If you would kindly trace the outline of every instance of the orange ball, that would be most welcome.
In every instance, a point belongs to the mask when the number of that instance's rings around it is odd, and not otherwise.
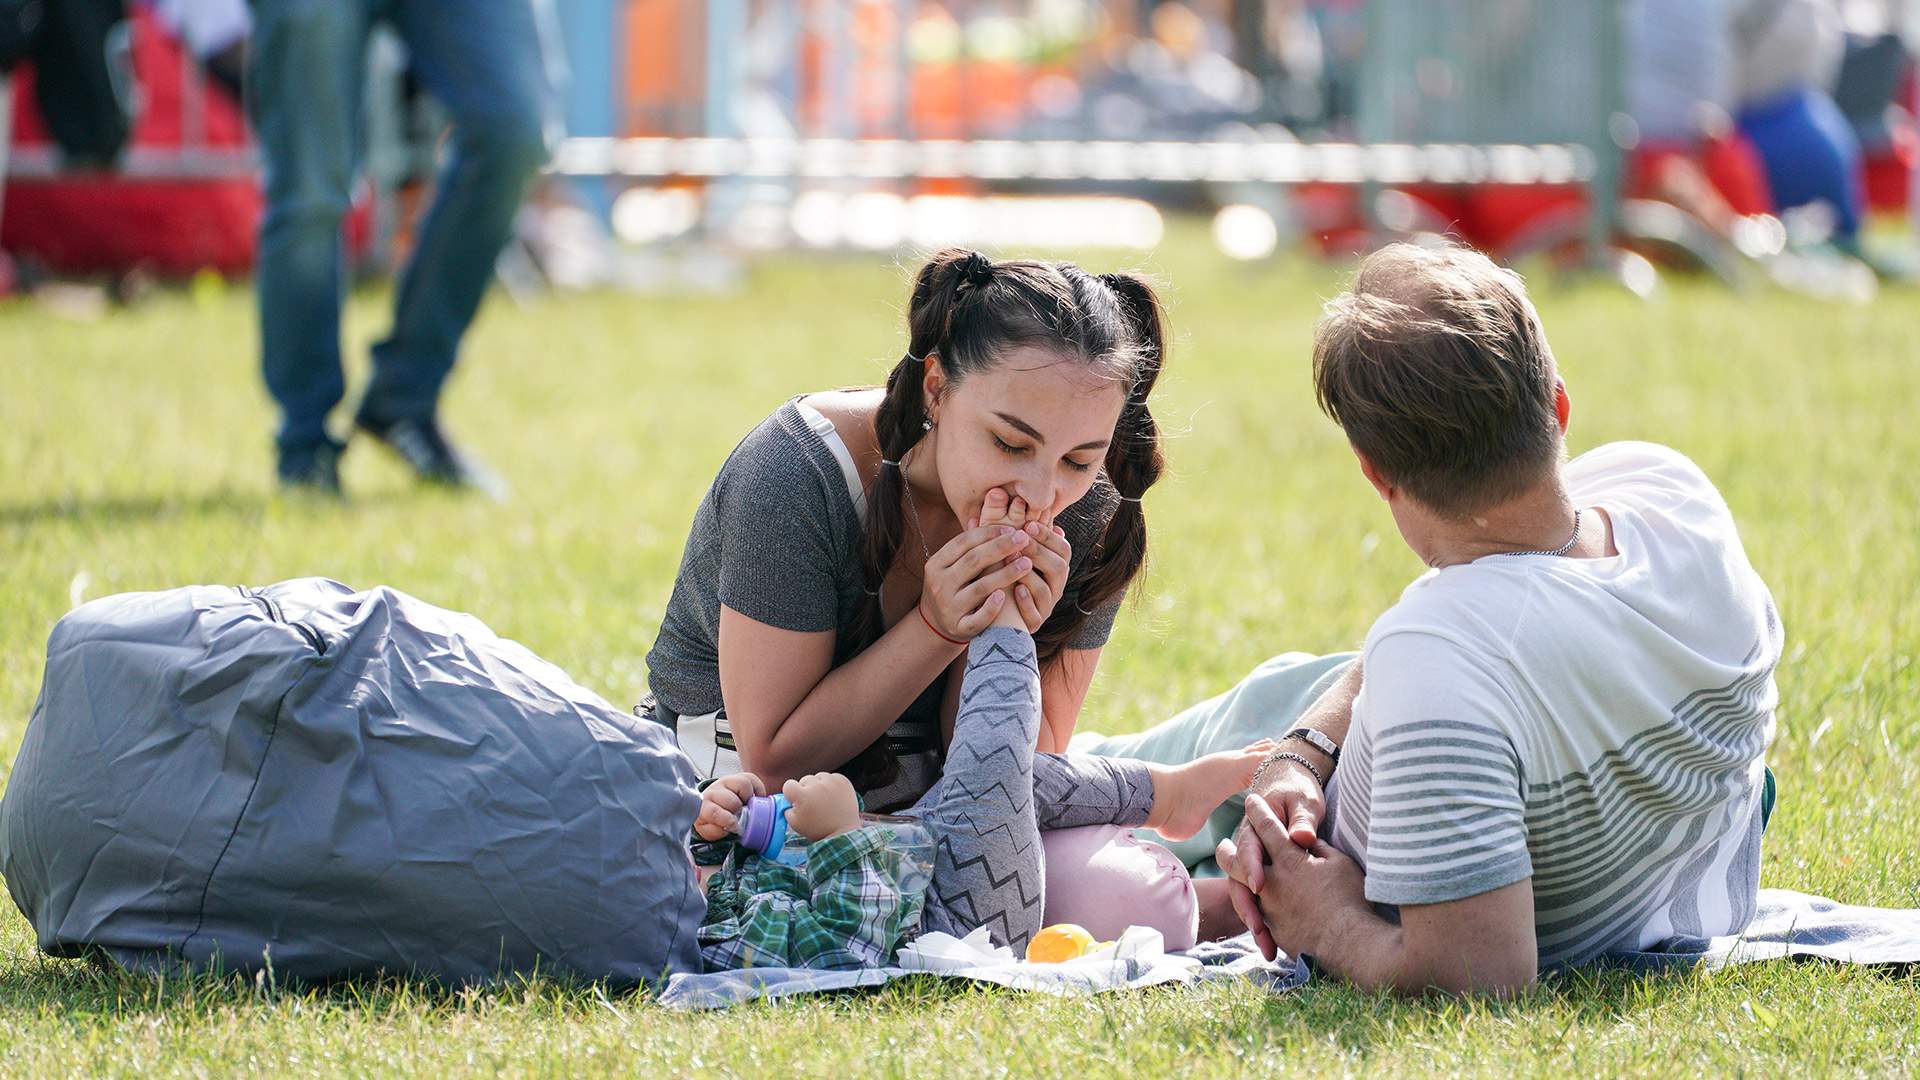
[[[1086,954],[1098,945],[1090,932],[1077,924],[1063,923],[1042,928],[1030,941],[1025,952],[1028,962],[1057,963],[1075,959]]]

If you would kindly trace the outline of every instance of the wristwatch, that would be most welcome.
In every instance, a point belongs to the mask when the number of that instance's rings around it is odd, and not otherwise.
[[[1340,755],[1340,746],[1324,733],[1314,729],[1305,727],[1299,727],[1291,730],[1281,737],[1280,742],[1295,739],[1301,740],[1328,756],[1333,766],[1337,767]]]

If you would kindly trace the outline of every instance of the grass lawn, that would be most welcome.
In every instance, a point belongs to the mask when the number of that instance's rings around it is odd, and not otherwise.
[[[558,296],[522,308],[496,297],[473,333],[446,408],[452,429],[507,475],[517,494],[506,506],[415,490],[398,468],[364,445],[347,456],[348,504],[275,497],[249,291],[167,296],[96,322],[64,322],[18,301],[0,306],[0,757],[11,762],[35,698],[48,628],[78,599],[197,582],[256,583],[321,573],[362,587],[382,582],[488,620],[623,707],[644,693],[644,665],[695,504],[738,436],[789,395],[878,379],[902,349],[907,266],[879,258],[772,260],[754,269],[747,291],[732,297]],[[879,993],[693,1016],[543,983],[446,996],[399,984],[306,994],[213,979],[162,983],[36,956],[25,920],[0,904],[0,1070],[11,1075],[252,1072],[852,1075],[1379,1073],[1910,1073],[1920,1059],[1920,977],[1776,963],[1714,974],[1582,976],[1551,982],[1514,1003],[1400,1002],[1327,984],[1270,998],[1242,984],[1061,1001],[917,982]],[[1656,302],[1540,279],[1535,292],[1575,403],[1572,451],[1627,437],[1663,440],[1696,458],[1723,488],[1788,627],[1775,765],[1782,798],[1766,842],[1763,883],[1887,906],[1920,908],[1920,422],[1920,293],[1895,291],[1862,309],[1679,282]],[[1081,725],[1131,731],[1225,687],[1272,652],[1350,648],[1420,568],[1355,468],[1338,431],[1314,411],[1306,370],[1311,327],[1338,274],[1297,264],[1248,269],[1215,258],[1197,227],[1181,226],[1149,257],[1087,261],[1145,266],[1169,282],[1177,342],[1154,406],[1171,437],[1172,472],[1146,502],[1155,545],[1149,581],[1118,626]],[[348,325],[354,367],[387,321],[385,295],[357,298]]]

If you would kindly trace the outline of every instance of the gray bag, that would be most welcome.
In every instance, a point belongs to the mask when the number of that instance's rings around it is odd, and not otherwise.
[[[257,590],[201,586],[101,598],[72,611],[53,628],[42,689],[0,807],[0,873],[45,950],[57,956],[96,955],[134,969],[258,971],[309,981],[388,971],[464,984],[535,972],[631,985],[701,968],[695,933],[705,905],[685,843],[699,803],[691,767],[666,728],[624,715],[518,644],[498,637],[480,622],[385,588],[357,593],[336,582],[305,578]]]

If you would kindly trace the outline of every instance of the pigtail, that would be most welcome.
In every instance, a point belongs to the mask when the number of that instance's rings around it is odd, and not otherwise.
[[[905,480],[901,466],[908,452],[925,436],[928,411],[924,396],[925,360],[943,349],[962,295],[976,286],[984,256],[960,249],[947,249],[933,256],[917,274],[908,305],[909,349],[888,375],[885,395],[875,415],[875,436],[883,463],[868,492],[860,555],[867,600],[862,617],[862,641],[876,641],[883,629],[879,589],[904,540],[903,500]]]
[[[1138,351],[1138,363],[1105,460],[1105,473],[1121,499],[1081,574],[1073,623],[1054,641],[1052,618],[1042,631],[1054,651],[1064,647],[1091,612],[1123,591],[1145,564],[1149,539],[1141,500],[1166,467],[1159,428],[1147,404],[1161,369],[1165,351],[1165,326],[1162,306],[1147,280],[1132,274],[1102,274],[1096,279],[1114,293]]]
[[[928,412],[924,396],[925,359],[942,349],[964,296],[977,291],[991,278],[991,264],[976,252],[950,248],[933,256],[917,274],[908,305],[909,349],[888,375],[884,397],[875,417],[875,436],[883,463],[867,493],[866,512],[859,552],[866,597],[858,621],[858,640],[870,645],[885,629],[880,589],[905,539],[903,467],[906,454],[925,437]],[[886,785],[897,775],[898,757],[887,750],[884,736],[840,770],[864,791]]]

